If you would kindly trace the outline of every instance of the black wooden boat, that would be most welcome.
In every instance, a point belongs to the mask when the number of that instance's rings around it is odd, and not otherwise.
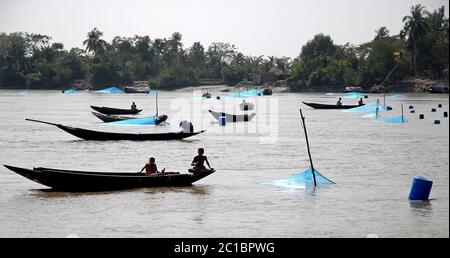
[[[150,90],[150,88],[148,87],[136,87],[127,86],[123,87],[124,92],[127,93],[133,93],[148,94]]]
[[[314,103],[302,102],[306,105],[315,109],[350,109],[362,106],[364,106],[364,104],[362,105],[336,105],[324,104]]]
[[[92,109],[103,114],[110,115],[134,115],[139,113],[143,110],[139,109],[121,109],[106,107],[91,106]]]
[[[246,114],[242,115],[238,115],[230,114],[222,112],[217,112],[210,110],[209,111],[209,112],[215,119],[219,121],[221,116],[225,116],[227,122],[248,122],[253,119],[256,115],[256,113]]]
[[[58,191],[77,192],[107,191],[133,189],[136,188],[186,186],[190,186],[195,182],[210,175],[216,171],[213,170],[205,171],[195,174],[181,174],[175,172],[149,176],[141,173],[120,173],[98,172],[93,172],[77,171],[42,168],[26,169],[7,165],[3,165],[8,169],[20,175],[43,185],[50,187],[54,190]]]
[[[101,120],[107,123],[112,122],[123,121],[125,120],[136,119],[136,117],[123,116],[113,115],[107,115],[95,112],[92,112],[92,114]],[[155,120],[155,124],[158,125],[167,120],[168,116],[166,115],[161,115]]]
[[[141,141],[152,141],[175,140],[179,140],[197,135],[202,133],[206,131],[192,132],[179,132],[157,133],[147,134],[125,133],[104,132],[66,126],[59,124],[51,123],[37,120],[27,119],[25,120],[29,121],[42,123],[55,126],[68,133],[72,135],[85,140],[104,141],[116,141],[120,140]]]

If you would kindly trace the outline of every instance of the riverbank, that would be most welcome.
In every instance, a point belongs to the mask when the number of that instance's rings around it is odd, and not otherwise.
[[[291,87],[283,80],[267,83],[260,85],[254,85],[238,84],[234,86],[223,85],[209,85],[193,86],[177,88],[160,89],[162,90],[180,92],[189,92],[194,90],[198,90],[206,92],[231,92],[247,90],[248,88],[255,89],[271,89],[273,93],[305,92],[311,93],[322,92],[341,92],[345,91],[345,87],[339,86],[321,86],[298,88]],[[375,85],[371,87],[363,87],[364,92],[378,93],[385,92],[392,92],[413,93],[428,92],[429,87],[449,87],[449,82],[444,81],[416,78],[406,79],[408,80],[386,82],[385,84],[381,86]],[[64,90],[71,89],[71,86],[60,86],[48,85],[50,86],[33,87],[29,90]],[[0,87],[0,89],[17,89],[26,90],[29,88],[19,87]],[[122,86],[117,86],[118,88],[122,88]]]

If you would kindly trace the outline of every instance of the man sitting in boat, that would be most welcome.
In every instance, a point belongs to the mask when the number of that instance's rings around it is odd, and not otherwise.
[[[338,106],[342,106],[342,98],[339,98],[336,104]]]
[[[145,164],[145,166],[141,169],[140,174],[145,168],[146,174],[147,176],[165,172],[165,169],[164,169],[160,172],[158,171],[157,166],[155,162],[155,158],[153,157],[152,156],[149,160],[149,162]]]
[[[195,173],[199,173],[205,170],[206,170],[206,167],[204,165],[205,161],[209,168],[209,170],[213,170],[211,167],[209,162],[206,156],[202,155],[204,154],[204,150],[203,148],[199,148],[198,151],[198,155],[195,157],[194,158],[191,165],[193,166],[193,169],[190,169],[189,172]]]
[[[361,97],[358,103],[359,106],[363,106],[364,105],[363,100]]]
[[[131,110],[136,110],[137,108],[137,107],[134,101],[131,106]]]

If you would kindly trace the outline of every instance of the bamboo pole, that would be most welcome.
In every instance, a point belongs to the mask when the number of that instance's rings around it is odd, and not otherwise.
[[[314,183],[315,188],[317,185],[315,174],[315,171],[312,159],[309,142],[307,131],[306,127],[305,118],[303,115],[302,111],[300,108],[300,113],[303,125],[306,141],[307,145],[307,149],[309,157],[310,164],[312,171]]]

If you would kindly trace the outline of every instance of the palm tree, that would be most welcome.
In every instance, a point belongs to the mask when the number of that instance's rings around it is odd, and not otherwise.
[[[96,28],[93,29],[93,30],[88,33],[88,37],[83,43],[84,46],[86,46],[86,51],[94,53],[94,55],[104,50],[106,46],[106,41],[102,40],[101,38],[104,34]]]
[[[412,74],[414,77],[417,73],[417,43],[420,38],[424,36],[429,26],[425,18],[424,14],[427,13],[424,6],[419,4],[411,7],[411,11],[410,15],[403,17],[403,23],[405,23],[403,31],[402,30],[401,35],[404,39],[407,36],[408,47],[412,50],[412,63],[413,65]]]
[[[384,26],[382,27],[378,28],[380,29],[375,30],[376,35],[374,39],[375,40],[379,40],[384,38],[389,37],[389,35],[390,31],[385,27]]]

